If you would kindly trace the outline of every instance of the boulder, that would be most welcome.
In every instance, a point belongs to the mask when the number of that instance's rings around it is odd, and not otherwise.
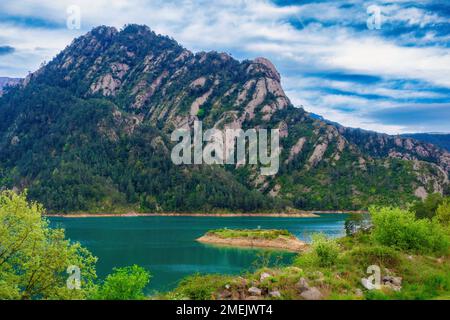
[[[275,290],[270,292],[269,293],[270,296],[275,298],[279,298],[281,297],[281,293],[279,291]]]
[[[402,277],[388,276],[384,276],[383,278],[383,282],[384,284],[388,284],[388,283],[392,284],[396,286],[401,286],[402,282]]]
[[[268,278],[272,277],[272,275],[266,272],[263,272],[260,276],[260,280],[261,282]]]
[[[364,295],[362,290],[358,288],[355,290],[355,295],[358,297],[363,297],[363,295]]]
[[[301,279],[300,277],[300,279],[296,285],[296,288],[301,292],[308,290],[310,288],[308,283],[306,279],[302,277]]]
[[[221,299],[227,299],[232,297],[232,293],[228,290],[225,290],[220,293],[219,294],[218,298]]]
[[[301,293],[301,297],[305,299],[306,300],[319,300],[323,299],[323,296],[321,292],[315,287],[312,287],[307,290]]]
[[[250,287],[248,290],[249,293],[254,296],[261,296],[262,292],[262,290],[258,288],[253,286],[254,287]]]

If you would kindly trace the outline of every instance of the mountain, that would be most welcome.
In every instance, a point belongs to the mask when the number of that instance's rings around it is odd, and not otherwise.
[[[18,78],[0,77],[0,97],[3,93],[3,88],[7,87],[8,86],[13,86],[17,84],[22,80]]]
[[[297,209],[361,209],[376,203],[390,204],[403,203],[433,192],[445,192],[448,187],[450,154],[432,145],[414,140],[345,128],[313,117],[302,109],[293,106],[280,84],[280,75],[272,63],[263,57],[239,62],[225,53],[211,52],[192,53],[167,36],[157,35],[146,26],[128,25],[119,31],[111,27],[101,26],[76,39],[49,63],[27,77],[20,85],[9,90],[0,100],[0,182],[4,188],[28,189],[29,197],[40,201],[52,212],[141,210],[146,211],[276,211]],[[275,176],[261,176],[258,165],[235,166],[231,165],[174,165],[169,156],[174,143],[169,140],[174,128],[191,126],[195,120],[203,120],[203,128],[280,128],[280,169]]]
[[[440,133],[409,133],[407,134],[403,134],[400,136],[407,138],[411,138],[420,141],[433,144],[447,151],[450,151],[450,134]]]

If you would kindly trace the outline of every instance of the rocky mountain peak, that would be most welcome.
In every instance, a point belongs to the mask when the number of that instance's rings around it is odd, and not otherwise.
[[[7,123],[0,131],[0,174],[6,172],[5,180],[23,188],[27,187],[50,208],[60,208],[65,203],[60,199],[45,200],[45,193],[55,185],[60,190],[63,185],[79,190],[96,186],[105,194],[112,194],[123,203],[135,203],[139,201],[168,209],[176,202],[184,208],[228,207],[234,201],[222,195],[239,194],[239,199],[248,197],[259,203],[283,203],[297,208],[330,209],[359,209],[370,203],[408,201],[431,192],[443,192],[448,185],[449,154],[432,145],[409,139],[347,128],[313,117],[300,108],[294,107],[281,86],[279,73],[273,63],[262,57],[251,60],[238,61],[228,54],[216,51],[192,53],[167,36],[158,35],[146,26],[127,25],[122,30],[101,26],[76,39],[50,62],[29,77],[22,87],[0,99],[0,123]],[[276,176],[260,176],[257,166],[248,166],[229,171],[223,167],[205,168],[172,166],[170,159],[170,133],[176,128],[191,126],[195,120],[203,121],[204,128],[276,128],[280,130],[280,170]],[[217,181],[213,197],[204,196],[206,207],[193,206],[199,194],[188,196],[192,190],[208,190],[211,181]],[[40,159],[41,169],[25,165],[29,159]],[[54,173],[66,171],[68,176],[84,177],[66,181]],[[90,191],[85,191],[79,199],[89,198]],[[81,205],[77,202],[70,207],[79,210]],[[238,207],[248,206],[239,202]]]

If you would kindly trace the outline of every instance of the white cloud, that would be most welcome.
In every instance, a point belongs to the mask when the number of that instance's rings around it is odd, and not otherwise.
[[[305,71],[338,70],[342,72],[367,74],[388,79],[417,79],[434,85],[450,88],[450,48],[435,46],[432,42],[436,35],[432,32],[425,34],[421,40],[422,47],[405,47],[397,44],[409,41],[408,35],[400,35],[398,39],[387,40],[377,31],[351,29],[350,24],[365,24],[367,3],[359,0],[310,3],[280,7],[267,0],[226,0],[220,1],[164,0],[64,0],[16,1],[8,0],[0,2],[0,10],[4,15],[41,18],[65,26],[67,14],[66,10],[69,5],[80,5],[82,30],[35,28],[0,20],[0,44],[11,45],[17,49],[14,54],[0,57],[0,75],[25,76],[28,70],[35,70],[43,60],[48,60],[70,43],[73,38],[98,25],[110,25],[119,28],[128,23],[146,24],[159,33],[169,35],[191,50],[214,50],[236,53],[240,58],[269,57],[279,68],[292,101],[302,101],[316,112],[347,125],[359,126],[389,132],[408,129],[400,126],[385,126],[369,121],[363,110],[374,108],[373,102],[363,98],[340,95],[326,95],[310,88],[314,86],[347,90],[360,94],[376,94],[389,97],[377,102],[377,108],[389,108],[394,104],[388,99],[442,97],[442,94],[405,88],[391,88],[387,83],[368,85],[300,76]],[[419,28],[441,22],[443,17],[414,7],[403,8],[403,1],[375,1],[381,6],[387,23],[402,22]],[[354,113],[343,112],[336,109],[345,106],[355,109]],[[295,19],[304,27],[296,28],[288,22]],[[317,22],[304,25],[309,18]],[[354,5],[350,7],[341,7],[342,3]]]

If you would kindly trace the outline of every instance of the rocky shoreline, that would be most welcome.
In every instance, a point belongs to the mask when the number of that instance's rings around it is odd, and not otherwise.
[[[335,210],[337,211],[302,211],[294,213],[138,213],[134,212],[122,213],[78,213],[56,214],[47,214],[44,216],[51,217],[77,218],[94,217],[133,217],[156,216],[182,216],[205,217],[288,217],[293,218],[316,217],[320,214],[364,214],[368,212],[362,210],[354,211]]]
[[[318,217],[318,215],[312,212],[290,213],[137,213],[131,212],[129,213],[116,213],[118,214],[110,213],[80,213],[58,214],[47,214],[46,217],[55,217],[74,218],[97,217],[133,217],[156,216],[181,216],[204,217],[290,217],[295,218],[314,217]]]
[[[207,234],[195,240],[199,242],[210,244],[214,244],[230,246],[242,247],[246,247],[267,248],[284,250],[296,252],[302,251],[307,249],[308,245],[304,242],[294,237],[283,237],[281,236],[275,239],[259,239],[239,237],[237,238],[221,238],[221,237],[209,234]]]

